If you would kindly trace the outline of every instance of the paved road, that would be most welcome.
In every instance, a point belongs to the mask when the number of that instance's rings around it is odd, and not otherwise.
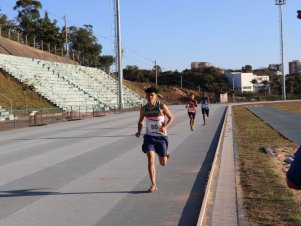
[[[171,158],[167,167],[158,167],[157,174],[159,191],[153,194],[145,193],[150,184],[147,169],[146,157],[141,151],[142,140],[132,136],[136,131],[136,126],[139,112],[131,112],[109,116],[10,131],[0,133],[0,226],[7,226],[39,226],[68,225],[72,226],[113,225],[196,225],[204,191],[205,183],[213,158],[225,105],[211,105],[211,115],[206,126],[201,126],[200,113],[197,118],[197,128],[192,133],[189,129],[187,114],[183,106],[172,106],[171,109],[175,117],[175,124],[169,129]]]
[[[268,124],[284,136],[286,137],[297,144],[301,145],[301,115],[271,107],[265,106],[267,107],[249,107],[248,109]]]

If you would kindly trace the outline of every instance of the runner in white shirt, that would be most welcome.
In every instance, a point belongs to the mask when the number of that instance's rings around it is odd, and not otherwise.
[[[147,192],[154,192],[158,190],[156,182],[155,156],[156,152],[159,158],[160,165],[165,166],[169,158],[168,145],[167,129],[173,121],[173,116],[166,105],[159,102],[158,99],[158,93],[157,89],[153,87],[149,87],[146,91],[146,96],[148,103],[140,109],[140,115],[138,123],[138,130],[136,134],[137,137],[140,137],[141,133],[144,124],[144,120],[146,117],[146,133],[144,136],[144,141],[142,147],[142,151],[147,154],[148,160],[148,169],[151,181],[151,185]],[[167,117],[167,121],[165,124],[165,116]]]

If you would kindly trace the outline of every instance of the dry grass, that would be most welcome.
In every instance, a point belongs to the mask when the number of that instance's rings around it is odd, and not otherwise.
[[[235,118],[235,124],[236,138],[239,155],[240,172],[242,189],[243,189],[244,205],[246,209],[246,219],[249,225],[301,225],[301,210],[292,192],[286,187],[284,174],[276,165],[274,160],[262,151],[262,147],[297,147],[292,143],[252,114],[243,106],[235,106],[233,110]]]
[[[8,98],[12,99],[13,107],[13,109],[26,109],[26,103],[27,101],[27,109],[34,108],[49,108],[54,107],[36,93],[37,92],[31,91],[27,91],[26,94],[26,100],[27,100],[25,103],[25,98],[23,93],[22,90],[22,85],[17,83],[17,82],[10,77],[5,75],[0,72],[0,93]],[[7,99],[2,96],[0,96],[0,106],[5,109],[10,109],[10,103]]]
[[[299,114],[301,114],[301,101],[297,101],[299,102],[293,102],[277,103],[269,104],[269,106],[270,106],[281,109],[287,111],[293,112]]]

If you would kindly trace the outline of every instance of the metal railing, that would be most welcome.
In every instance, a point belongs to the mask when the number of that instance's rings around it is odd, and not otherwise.
[[[10,130],[11,129],[28,127],[37,126],[41,126],[54,123],[70,121],[86,119],[86,118],[99,117],[117,113],[121,112],[117,109],[112,109],[107,107],[89,106],[74,106],[65,111],[59,108],[40,108],[17,110],[6,110],[8,113],[6,118],[0,120],[0,131]],[[138,111],[142,105],[139,103],[127,103],[127,109],[123,109],[122,112],[123,112],[128,111]]]

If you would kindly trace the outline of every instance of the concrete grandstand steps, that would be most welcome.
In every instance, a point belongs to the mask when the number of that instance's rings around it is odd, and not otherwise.
[[[82,66],[61,63],[22,57],[18,57],[10,55],[0,54],[0,67],[8,73],[23,83],[34,86],[35,90],[52,103],[65,110],[83,107],[91,111],[95,108],[116,108],[118,105],[118,84],[117,80],[108,75],[101,70]],[[141,97],[128,89],[129,88],[124,87],[124,107],[140,106],[145,101]]]

